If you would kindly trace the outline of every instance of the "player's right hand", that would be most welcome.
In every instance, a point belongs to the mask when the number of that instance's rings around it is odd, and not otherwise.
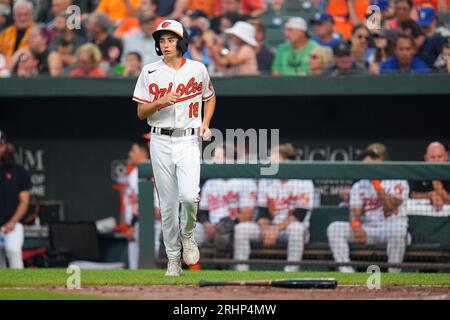
[[[363,228],[359,227],[354,229],[353,228],[355,240],[356,244],[357,243],[363,244],[367,242],[367,234],[364,230]]]
[[[176,103],[179,99],[180,95],[178,93],[174,92],[169,92],[168,94],[161,98],[161,103],[164,105],[172,105]]]

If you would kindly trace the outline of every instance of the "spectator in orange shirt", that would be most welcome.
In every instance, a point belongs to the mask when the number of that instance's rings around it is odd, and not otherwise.
[[[351,36],[352,27],[365,22],[366,11],[369,5],[369,0],[330,0],[326,9],[326,12],[333,16],[335,21],[335,25],[334,30],[342,34],[345,39],[349,39]]]
[[[206,15],[210,17],[214,15],[215,5],[216,7],[217,0],[188,0],[188,4],[187,9],[190,10],[199,10],[203,11]]]
[[[98,67],[102,57],[102,55],[98,47],[92,43],[88,43],[83,45],[78,49],[76,53],[79,67],[73,70],[69,73],[70,77],[106,77],[106,73]]]
[[[123,22],[125,18],[135,16],[139,8],[140,0],[101,0],[97,7],[95,11],[100,13],[104,13],[108,15],[111,20],[117,25],[119,25]]]
[[[28,39],[31,28],[33,25],[33,7],[32,3],[25,0],[19,0],[14,3],[13,12],[14,24],[4,30],[0,35],[0,53],[4,55],[7,63],[15,51],[22,48],[28,48],[29,44]]]

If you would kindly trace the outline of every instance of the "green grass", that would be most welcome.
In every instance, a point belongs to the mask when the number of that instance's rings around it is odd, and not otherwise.
[[[334,272],[306,272],[290,273],[266,271],[251,271],[247,272],[227,271],[215,271],[211,270],[199,271],[193,271],[185,270],[181,277],[173,278],[164,277],[164,270],[81,270],[81,286],[86,285],[159,285],[167,284],[176,285],[186,284],[191,285],[197,285],[200,280],[255,280],[278,279],[309,277],[330,277],[338,279],[338,284],[357,285],[365,285],[369,274],[363,273],[345,274]],[[65,286],[68,275],[65,269],[28,269],[20,270],[4,269],[0,271],[0,287],[53,286]],[[409,273],[393,274],[383,273],[381,276],[382,285],[446,285],[450,286],[450,274],[446,273]]]
[[[51,292],[43,290],[34,290],[12,289],[0,289],[0,300],[103,300],[108,298],[97,296],[88,295],[72,294],[67,294],[63,293]]]

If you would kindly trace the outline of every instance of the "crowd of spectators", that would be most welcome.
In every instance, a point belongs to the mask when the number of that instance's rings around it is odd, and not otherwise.
[[[78,0],[0,0],[0,77],[16,76],[29,77],[40,75],[79,77],[135,77],[142,66],[160,59],[156,54],[152,34],[158,24],[165,19],[176,19],[182,22],[188,31],[190,45],[185,57],[205,63],[212,76],[230,76],[267,75],[280,76],[374,74],[398,72],[409,73],[429,72],[450,73],[450,31],[438,18],[438,14],[450,12],[449,0],[319,0],[307,1],[316,13],[313,18],[297,16],[282,16],[282,25],[276,26],[263,17],[271,14],[288,0],[97,0],[87,1],[87,8],[80,9]],[[268,47],[266,40],[267,27],[283,28],[284,39],[279,39],[279,47]],[[381,15],[368,14],[368,8],[376,5]]]

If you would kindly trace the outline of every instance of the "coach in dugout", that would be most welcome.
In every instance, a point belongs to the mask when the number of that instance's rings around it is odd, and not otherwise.
[[[411,194],[409,195],[413,199],[429,199],[430,202],[437,211],[441,211],[444,205],[450,204],[450,181],[433,180],[433,181],[409,181]],[[425,162],[436,163],[448,162],[448,154],[444,145],[439,142],[433,142],[428,145],[424,158]]]
[[[6,267],[6,259],[10,268],[23,269],[22,250],[24,236],[23,225],[19,222],[28,210],[31,185],[30,177],[23,167],[15,163],[14,153],[14,149],[12,145],[7,143],[6,136],[4,132],[0,130],[0,224],[1,228],[0,235],[0,268]]]

